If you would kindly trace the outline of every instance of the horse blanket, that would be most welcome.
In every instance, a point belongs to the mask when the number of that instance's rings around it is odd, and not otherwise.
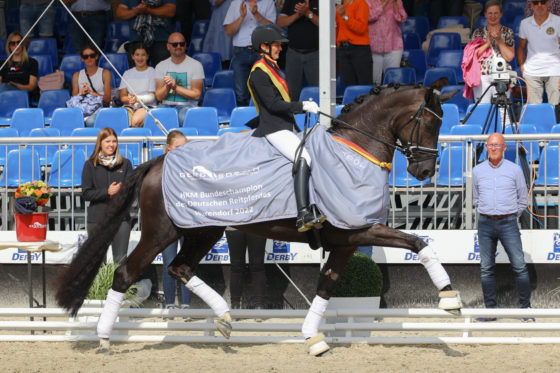
[[[166,156],[163,169],[162,184],[165,206],[168,215],[177,226],[187,228],[206,226],[230,226],[295,217],[297,216],[292,173],[293,164],[273,147],[264,137],[252,137],[251,132],[223,134],[215,141],[195,140],[169,152]],[[317,125],[308,137],[305,146],[311,157],[310,200],[324,213],[331,224],[342,229],[354,229],[367,227],[379,223],[386,224],[389,206],[388,170],[373,163],[345,144],[335,140],[325,127]]]

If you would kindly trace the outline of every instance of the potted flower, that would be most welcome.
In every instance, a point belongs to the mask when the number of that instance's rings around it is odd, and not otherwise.
[[[327,308],[328,310],[345,309],[362,309],[364,308],[375,309],[379,308],[381,291],[382,293],[383,279],[381,271],[378,266],[371,258],[364,254],[356,251],[350,259],[334,289]],[[325,333],[329,336],[359,336],[370,337],[370,331],[337,331]],[[348,322],[348,317],[337,317],[335,318],[327,318],[326,323]],[[374,322],[374,317],[356,317],[349,321],[362,322]]]
[[[14,206],[16,211],[14,212],[16,225],[16,234],[18,241],[29,242],[44,241],[46,238],[46,234],[48,223],[48,212],[38,212],[39,206],[45,206],[52,195],[51,190],[45,182],[39,180],[25,183],[20,185],[15,192],[15,202]]]

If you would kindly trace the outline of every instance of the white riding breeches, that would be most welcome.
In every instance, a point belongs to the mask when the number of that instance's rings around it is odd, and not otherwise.
[[[296,150],[300,144],[301,140],[292,132],[287,130],[282,130],[276,132],[265,135],[265,137],[278,151],[292,162],[295,162]],[[302,153],[301,151],[301,156],[306,159],[308,166],[311,167],[311,158],[309,154],[304,147]]]

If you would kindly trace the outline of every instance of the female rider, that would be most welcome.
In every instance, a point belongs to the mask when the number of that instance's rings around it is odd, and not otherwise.
[[[252,34],[252,48],[263,57],[253,65],[248,81],[249,90],[255,104],[258,114],[258,125],[252,136],[265,137],[278,151],[292,162],[297,163],[294,178],[294,187],[298,213],[297,220],[297,228],[299,232],[304,232],[314,227],[320,229],[326,218],[315,205],[309,205],[309,184],[311,158],[304,147],[299,158],[295,159],[300,140],[294,133],[294,129],[299,131],[294,117],[294,113],[303,111],[318,114],[318,104],[312,101],[296,102],[291,102],[286,81],[276,62],[282,49],[281,42],[289,42],[284,36],[281,29],[274,24],[267,24],[256,28]]]

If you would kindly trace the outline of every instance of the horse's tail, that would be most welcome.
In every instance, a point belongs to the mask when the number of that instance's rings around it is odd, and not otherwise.
[[[104,219],[94,226],[91,234],[77,253],[69,266],[65,267],[63,271],[53,280],[57,289],[55,297],[58,304],[65,309],[73,316],[77,314],[104,259],[109,246],[118,230],[121,221],[128,212],[139,193],[143,180],[150,169],[157,163],[163,161],[163,155],[139,166],[130,174],[126,178],[120,191],[112,198],[105,211]]]

